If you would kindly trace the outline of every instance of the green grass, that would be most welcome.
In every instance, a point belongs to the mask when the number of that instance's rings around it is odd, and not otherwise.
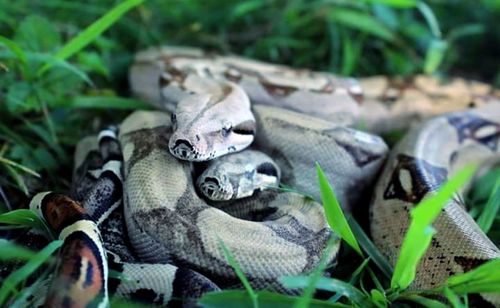
[[[141,4],[145,0],[128,0],[119,4],[93,23],[62,47],[53,57],[54,60],[45,64],[37,71],[37,75],[40,76],[50,68],[57,61],[63,61],[75,54],[94,41],[96,38],[117,21],[127,12],[133,8]]]
[[[431,225],[452,197],[472,176],[476,170],[477,166],[468,166],[451,178],[434,194],[425,198],[412,210],[410,226],[402,243],[400,254],[390,280],[386,280],[386,286],[382,285],[374,273],[375,270],[390,271],[390,267],[385,260],[377,264],[367,257],[352,274],[349,280],[345,281],[334,278],[321,277],[327,265],[324,258],[310,276],[283,277],[281,281],[284,286],[291,289],[304,289],[303,295],[289,298],[281,304],[300,308],[318,305],[326,307],[343,299],[342,304],[358,307],[386,307],[409,301],[427,307],[447,307],[445,304],[430,297],[439,293],[454,307],[466,306],[459,297],[472,293],[480,293],[497,292],[500,288],[500,260],[492,260],[466,273],[452,276],[443,285],[431,290],[406,290],[414,280],[419,262],[426,251],[435,232]],[[340,234],[344,241],[354,243],[350,245],[357,254],[364,257],[361,247],[368,248],[366,254],[383,258],[373,245],[369,239],[362,239],[369,244],[359,245],[349,225],[348,221],[358,229],[359,227],[353,218],[346,218],[320,166],[316,165],[325,214],[331,229]],[[233,305],[244,306],[250,303],[255,307],[276,305],[268,301],[279,301],[280,294],[267,292],[263,293],[254,291],[229,250],[221,243],[224,254],[245,287],[246,293],[227,291],[206,294],[199,302],[203,307],[229,306]],[[311,300],[316,289],[335,293],[329,300]],[[361,276],[366,273],[371,277],[374,288],[368,290],[363,285]],[[334,241],[330,241],[325,254],[333,247]],[[334,213],[336,219],[331,219]],[[363,233],[356,231],[364,237]]]
[[[25,171],[30,170],[49,179],[47,189],[68,188],[67,177],[53,176],[71,168],[71,149],[83,134],[96,131],[99,124],[111,121],[118,122],[126,113],[112,110],[144,108],[144,104],[121,96],[128,94],[126,71],[135,51],[141,48],[162,43],[194,45],[226,52],[233,52],[270,61],[358,76],[378,74],[406,75],[424,72],[444,75],[455,72],[493,82],[500,80],[495,69],[497,49],[486,44],[500,40],[495,21],[500,17],[500,8],[494,1],[484,0],[473,4],[464,0],[450,4],[440,1],[383,0],[345,1],[302,0],[280,1],[253,0],[240,2],[225,0],[193,1],[126,1],[118,5],[112,1],[87,1],[84,6],[70,1],[50,0],[41,2],[0,0],[0,74],[0,93],[2,121],[0,125],[0,169],[7,175],[0,180],[0,184],[29,193]]]
[[[316,269],[312,273],[309,277],[284,277],[280,280],[286,287],[291,288],[304,288],[303,294],[299,298],[294,304],[293,308],[305,308],[309,306],[313,298],[316,289],[318,284],[321,280],[324,271],[329,264],[329,257],[334,250],[339,247],[338,240],[334,235],[327,243],[322,257]],[[303,280],[301,281],[304,282],[304,286],[293,285],[293,279]]]
[[[500,207],[500,178],[497,178],[487,202],[477,221],[480,228],[486,233],[491,230],[491,228],[495,219],[498,215]]]
[[[347,1],[301,0],[254,0],[239,2],[227,0],[189,1],[130,0],[121,2],[92,0],[84,3],[57,0],[37,1],[16,1],[0,0],[0,186],[0,210],[22,208],[34,190],[68,190],[70,182],[73,150],[76,142],[84,135],[95,132],[105,124],[118,123],[132,109],[150,109],[148,105],[129,97],[127,69],[135,51],[148,46],[167,43],[198,46],[224,52],[232,52],[268,61],[329,71],[348,76],[429,74],[472,77],[500,85],[500,71],[497,23],[500,18],[500,3],[495,0],[466,1],[372,0]],[[351,305],[381,307],[411,302],[436,307],[441,304],[428,296],[441,293],[455,307],[467,306],[467,291],[498,288],[498,264],[494,262],[486,264],[472,272],[454,277],[436,290],[406,291],[405,287],[411,282],[415,268],[426,247],[406,250],[393,270],[355,219],[343,215],[332,189],[318,166],[322,197],[328,221],[348,245],[343,253],[353,266],[338,264],[339,277],[325,278],[320,276],[324,269],[320,267],[308,276],[287,278],[287,285],[304,288],[303,296],[287,296],[264,291],[255,291],[245,282],[246,289],[207,294],[199,302],[206,307],[217,307],[223,304],[243,306],[276,307],[304,306],[315,307]],[[477,180],[466,199],[473,216],[494,242],[500,245],[499,183],[500,169],[495,169]],[[26,285],[26,280],[37,267],[46,263],[59,244],[53,241],[43,252],[36,253],[1,241],[2,258],[27,263],[0,286],[2,302],[20,303],[34,290]],[[46,229],[45,225],[25,210],[0,215],[1,229],[34,227]],[[417,228],[402,246],[413,248],[411,241],[429,241],[432,235],[431,220],[419,222],[419,210],[414,210]],[[332,291],[336,294],[327,300],[310,299],[315,289]],[[393,144],[402,136],[402,132],[389,132],[387,138]],[[438,209],[445,198],[438,202],[425,201],[430,208]],[[245,281],[235,259],[230,260],[241,280]],[[224,250],[226,258],[231,259],[230,251]]]
[[[0,306],[4,305],[10,293],[16,292],[16,286],[27,279],[32,274],[51,257],[51,255],[64,243],[61,241],[54,241],[50,243],[40,251],[32,256],[25,264],[15,271],[13,272],[4,279],[0,288]]]
[[[485,173],[476,179],[475,183],[470,190],[466,197],[466,204],[469,205],[470,213],[476,220],[481,229],[486,232],[490,239],[499,247],[500,245],[500,219],[499,202],[498,180],[500,177],[500,168],[496,167]]]
[[[483,293],[494,292],[498,292],[500,289],[500,259],[494,259],[468,272],[458,275],[450,277],[447,281],[446,286],[451,290],[459,294],[476,293],[485,292]]]
[[[476,166],[469,166],[458,173],[440,188],[438,192],[434,195],[425,199],[411,211],[411,222],[403,240],[398,258],[395,267],[391,282],[391,287],[397,289],[405,289],[411,284],[415,277],[417,267],[421,259],[427,250],[436,231],[431,225],[441,212],[455,192],[469,180],[476,170]]]
[[[0,260],[5,261],[17,260],[20,261],[27,261],[36,256],[36,252],[21,246],[19,246],[10,241],[4,239],[0,239],[0,250],[3,252],[0,255]]]
[[[20,227],[27,228],[33,228],[45,233],[49,235],[52,235],[51,231],[44,221],[39,218],[35,213],[30,210],[24,209],[17,209],[19,210],[14,210],[6,212],[7,213],[0,214],[0,224],[10,225],[14,226],[18,228]]]
[[[222,240],[219,239],[219,243],[224,255],[228,262],[233,268],[238,278],[239,278],[252,302],[252,306],[255,308],[258,308],[258,300],[257,302],[258,297],[256,293],[253,289],[250,283],[246,277],[241,269],[239,264],[229,250],[225,245]]]
[[[329,184],[326,176],[318,163],[316,163],[316,168],[318,176],[322,202],[324,206],[325,214],[327,221],[334,232],[337,234],[350,246],[359,254],[363,256],[361,249],[347,221],[346,217],[342,214],[342,209],[336,197],[332,186]]]

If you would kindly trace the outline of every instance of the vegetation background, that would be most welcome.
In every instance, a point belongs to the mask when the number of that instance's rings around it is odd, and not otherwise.
[[[406,0],[252,0],[244,1],[216,0],[198,1],[192,0],[146,1],[120,18],[116,23],[85,48],[41,74],[36,71],[59,51],[61,47],[120,1],[66,1],[58,0],[36,1],[22,0],[18,1],[0,0],[0,35],[16,44],[26,55],[26,63],[22,63],[6,44],[0,43],[0,168],[3,175],[0,179],[0,187],[17,187],[26,193],[28,186],[21,175],[26,171],[15,162],[51,180],[46,183],[53,188],[67,188],[73,147],[82,135],[98,130],[104,121],[118,120],[126,114],[115,110],[137,108],[137,102],[118,100],[115,96],[129,96],[127,70],[135,52],[148,46],[164,44],[198,46],[225,52],[230,52],[273,62],[328,71],[347,76],[390,75],[408,75],[422,73],[469,77],[496,84],[500,84],[500,32],[498,28],[500,17],[500,0],[434,0],[428,1]]]
[[[135,52],[149,46],[165,44],[197,46],[226,53],[230,52],[267,61],[326,71],[348,76],[435,74],[443,76],[460,76],[500,85],[500,30],[500,0],[288,0],[255,0],[241,1],[219,0],[147,0],[119,18],[109,29],[65,57],[60,57],[61,50],[87,27],[122,1],[0,0],[0,212],[23,206],[31,193],[42,189],[67,190],[70,183],[73,151],[76,143],[83,136],[97,131],[107,123],[118,122],[133,109],[149,107],[130,97],[127,81],[127,71]],[[484,199],[492,189],[492,179],[498,178],[498,172],[482,183],[489,187],[475,193]],[[500,240],[498,214],[495,225],[488,235]]]

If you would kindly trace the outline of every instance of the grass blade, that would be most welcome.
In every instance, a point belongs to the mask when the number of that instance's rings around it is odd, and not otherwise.
[[[76,66],[64,60],[59,59],[54,56],[55,55],[37,52],[28,52],[26,53],[28,60],[30,60],[38,63],[51,63],[51,66],[55,66],[68,71],[76,76],[83,81],[87,83],[90,87],[95,87],[95,86],[88,76],[84,71],[80,69]],[[40,85],[47,87],[53,80],[49,78],[45,78],[41,81]]]
[[[26,209],[17,209],[19,210],[14,210],[0,215],[0,223],[12,225],[19,225],[31,228],[35,228],[44,231],[47,229],[44,223],[35,213],[30,210]]]
[[[489,199],[484,208],[482,212],[477,220],[477,223],[481,229],[486,233],[490,230],[500,208],[500,177],[496,182]]]
[[[354,70],[356,61],[358,59],[357,54],[357,50],[353,45],[355,44],[349,35],[344,32],[344,30],[342,38],[343,39],[342,44],[342,58],[341,71],[341,75],[347,76],[351,75]]]
[[[449,278],[448,279],[446,285],[448,287],[454,292],[458,294],[498,292],[500,289],[500,259],[493,259],[470,271],[462,274],[455,275]]]
[[[243,17],[248,14],[252,12],[260,9],[265,5],[265,1],[255,0],[249,0],[251,1],[247,1],[236,4],[232,10],[231,9],[230,19],[233,20]]]
[[[295,188],[285,184],[280,183],[279,186],[275,186],[267,185],[264,187],[267,189],[272,189],[283,192],[290,192],[298,194],[302,196],[307,199],[315,201],[315,198],[309,194],[299,190]]]
[[[453,195],[456,190],[469,180],[476,170],[477,166],[468,166],[459,172],[445,183],[436,194],[426,198],[415,207],[411,212],[411,221],[407,232],[403,240],[400,252],[391,281],[391,287],[394,288],[406,289],[415,278],[417,266],[430,244],[432,237],[435,232],[431,225],[438,216],[442,209],[447,205],[448,201]]]
[[[55,58],[61,60],[65,60],[82,49],[90,43],[113,24],[120,19],[120,17],[133,8],[141,4],[145,0],[127,0],[119,4],[104,15],[71,40],[56,53]],[[41,75],[55,63],[52,61],[45,64],[37,73],[38,77]]]
[[[132,110],[139,109],[153,109],[150,105],[138,100],[127,98],[111,96],[80,96],[75,98],[71,101],[67,107],[72,108],[88,108],[111,109],[128,109]]]
[[[221,247],[225,256],[229,263],[233,268],[244,287],[250,298],[251,298],[253,307],[256,308],[258,307],[257,295],[250,284],[248,280],[241,269],[240,265],[220,238],[219,240],[219,244]]]
[[[380,291],[384,293],[384,297],[385,295],[385,288],[384,288],[379,280],[375,274],[371,269],[372,268],[368,267],[367,270],[368,273],[378,291]]]
[[[19,209],[4,213],[0,215],[0,223],[1,223],[13,226],[13,228],[24,227],[30,228],[34,228],[41,231],[46,235],[53,239],[54,235],[52,231],[46,224],[46,223],[30,210],[26,209]]]
[[[357,240],[356,240],[338,201],[331,185],[330,185],[326,176],[318,163],[316,163],[316,169],[319,181],[321,196],[326,218],[329,225],[332,229],[335,232],[355,250],[359,255],[363,256]]]
[[[396,38],[393,32],[386,27],[376,19],[368,14],[367,13],[350,9],[338,8],[336,8],[330,11],[328,15],[329,20],[346,26],[350,28],[358,30],[362,32],[376,36],[384,40],[389,41],[394,41]]]
[[[248,307],[252,305],[252,300],[248,297],[248,292],[241,290],[224,290],[226,291],[212,292],[204,294],[197,304],[203,307],[208,308],[231,307]],[[261,291],[257,293],[260,307],[263,308],[289,308],[297,301],[298,297],[275,293],[267,291]],[[309,308],[334,307],[350,307],[342,304],[313,299],[310,303]]]
[[[420,12],[424,18],[427,23],[430,30],[434,37],[439,38],[441,38],[442,34],[437,19],[432,10],[426,3],[422,1],[418,1],[417,6],[417,8]]]
[[[448,306],[437,300],[432,299],[417,295],[409,295],[405,296],[402,296],[398,298],[401,300],[405,300],[413,302],[419,304],[420,307],[437,308],[447,308]]]
[[[67,159],[67,155],[60,144],[54,142],[49,132],[41,125],[35,124],[27,120],[23,120],[23,122],[30,131],[35,135],[36,135],[42,140],[56,153],[58,158],[62,161],[66,160]]]
[[[457,294],[450,289],[449,288],[445,288],[443,291],[443,293],[446,297],[453,308],[467,308],[467,305],[466,305],[462,302]]]
[[[8,211],[12,210],[12,208],[8,198],[0,183],[0,201],[1,199],[0,206],[0,214]]]
[[[70,72],[79,78],[87,84],[92,87],[96,87],[92,81],[87,74],[87,73],[80,69],[74,65],[64,60],[56,59],[55,59],[53,63],[54,66],[59,67],[66,70]]]
[[[28,63],[27,62],[27,59],[25,54],[23,50],[13,41],[5,37],[0,35],[0,44],[2,44],[9,48],[12,53],[24,64]]]
[[[392,277],[393,271],[392,267],[387,260],[366,234],[353,217],[349,216],[348,219],[349,224],[351,227],[356,239],[358,240],[360,245],[370,258],[378,267],[389,280]]]
[[[474,24],[469,24],[463,25],[459,27],[455,27],[449,31],[448,36],[447,34],[446,40],[451,43],[458,39],[459,39],[466,36],[479,35],[484,33],[485,32],[485,28],[482,24],[478,24],[476,23]]]
[[[4,166],[8,173],[14,181],[17,186],[18,189],[21,190],[27,197],[29,194],[29,190],[24,178],[23,177],[17,170],[9,165],[4,165]]]
[[[131,308],[147,308],[151,307],[151,305],[147,305],[146,303],[134,301],[134,300],[127,299],[119,295],[113,295],[110,299],[109,303],[110,301],[109,307],[112,308],[124,308],[122,307]]]
[[[372,3],[376,3],[386,5],[391,7],[400,8],[410,8],[415,7],[417,3],[416,0],[364,0],[365,2]]]
[[[432,40],[426,53],[424,65],[424,73],[431,74],[435,72],[438,68],[442,62],[445,56],[445,54],[448,48],[448,43],[442,40],[438,39]]]
[[[137,281],[130,277],[130,276],[116,270],[110,269],[108,271],[108,278],[112,279],[116,279],[121,281],[125,281],[125,282],[138,285]]]
[[[482,207],[477,210],[482,210],[490,197],[496,183],[496,182],[500,177],[500,167],[498,167],[490,170],[475,180],[468,194],[467,204],[471,204],[471,208],[478,207]]]
[[[363,307],[371,307],[373,306],[367,298],[364,293],[349,283],[336,279],[332,278],[320,277],[314,286],[317,289],[338,293],[347,298],[351,301],[358,306]],[[310,277],[304,276],[296,276],[294,277],[285,277],[281,280],[287,287],[292,288],[305,288],[309,286]]]
[[[50,243],[33,257],[33,258],[20,268],[4,279],[0,291],[0,306],[3,306],[8,296],[14,289],[18,284],[25,280],[39,268],[43,264],[47,261],[50,257],[63,243],[63,241],[57,240]]]
[[[26,248],[18,245],[10,241],[4,239],[0,239],[0,251],[2,252],[0,255],[0,260],[5,261],[18,260],[22,260],[26,261],[31,259],[36,256],[36,252]]]
[[[350,280],[349,278],[349,283],[353,285],[356,284],[356,283],[363,272],[367,266],[370,260],[370,258],[366,258],[351,275]]]
[[[367,266],[370,260],[370,258],[366,258],[358,267],[352,274],[349,280],[349,284],[354,285],[355,285],[360,278],[361,274],[363,273]],[[342,293],[338,293],[330,297],[329,301],[333,302],[337,302],[342,296]]]
[[[376,289],[372,289],[370,293],[371,300],[374,302],[377,307],[381,308],[388,307],[388,302],[385,296],[385,294],[380,291]]]
[[[2,139],[5,139],[17,144],[25,147],[29,147],[28,143],[27,142],[24,137],[23,137],[9,126],[9,123],[5,123],[5,124],[0,122],[0,131]],[[0,154],[0,157],[3,156],[3,152],[1,156]]]
[[[31,169],[26,167],[11,160],[0,156],[0,163],[5,163],[3,164],[9,165],[27,173],[39,178],[42,177],[37,172]]]
[[[317,285],[320,280],[325,269],[328,264],[328,257],[331,253],[335,246],[338,248],[339,243],[338,238],[335,236],[330,238],[328,242],[325,250],[321,260],[311,276],[307,278],[307,285],[303,293],[294,305],[294,308],[307,308],[312,300]],[[286,282],[284,284],[286,287]]]
[[[46,270],[42,275],[38,276],[36,281],[30,285],[22,289],[16,296],[15,301],[9,302],[9,308],[21,308],[30,307],[34,306],[34,302],[36,302],[36,296],[39,290],[43,289],[47,290],[50,285],[51,281],[51,276],[48,275]]]

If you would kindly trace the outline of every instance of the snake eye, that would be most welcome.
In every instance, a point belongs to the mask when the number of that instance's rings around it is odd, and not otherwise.
[[[172,128],[175,130],[177,129],[177,118],[175,113],[173,113],[172,112],[171,117]]]
[[[221,130],[221,133],[223,137],[227,137],[231,131],[232,129],[232,124],[230,123],[225,123]]]

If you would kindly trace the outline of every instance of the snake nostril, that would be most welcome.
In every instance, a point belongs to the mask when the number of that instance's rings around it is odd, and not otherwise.
[[[178,139],[175,141],[174,148],[174,149],[181,146],[190,150],[191,151],[193,150],[193,146],[192,145],[188,140],[182,139]]]
[[[205,185],[214,187],[218,187],[219,185],[219,181],[215,178],[211,177],[207,177],[204,179]]]

